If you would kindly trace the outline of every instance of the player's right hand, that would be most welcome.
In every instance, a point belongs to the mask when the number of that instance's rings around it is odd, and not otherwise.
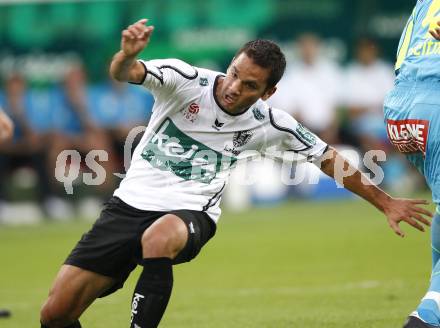
[[[387,202],[384,206],[383,211],[387,218],[390,227],[399,237],[404,237],[404,232],[399,228],[399,222],[404,221],[418,230],[423,232],[425,230],[423,225],[430,226],[431,224],[428,218],[432,218],[433,214],[419,205],[426,205],[429,203],[425,200],[419,200],[396,198],[389,198]]]
[[[146,19],[142,19],[131,25],[126,29],[122,31],[121,48],[122,52],[128,57],[134,57],[138,54],[146,47],[150,40],[152,33],[154,29],[154,26],[149,26],[145,25],[148,20]]]

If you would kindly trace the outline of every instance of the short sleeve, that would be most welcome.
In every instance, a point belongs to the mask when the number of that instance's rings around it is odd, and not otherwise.
[[[156,97],[161,93],[169,94],[189,81],[193,80],[198,77],[198,72],[196,68],[183,61],[176,59],[157,59],[148,61],[140,60],[138,61],[145,67],[145,75],[143,81],[139,84],[144,86],[146,88]]]
[[[274,136],[272,139],[272,144],[271,151],[267,153],[277,158],[283,158],[285,152],[292,152],[298,155],[294,157],[297,160],[306,160],[309,162],[314,162],[320,159],[322,155],[326,152],[329,146],[316,135],[294,119],[294,118],[287,113],[283,111],[275,109],[269,109],[270,122]],[[272,154],[278,154],[275,156]]]

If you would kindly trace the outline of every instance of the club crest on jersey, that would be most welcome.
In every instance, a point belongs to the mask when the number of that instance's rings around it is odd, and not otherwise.
[[[224,150],[227,152],[231,153],[235,156],[241,155],[240,154],[242,150],[236,149],[243,146],[249,142],[253,134],[254,133],[250,130],[246,130],[242,131],[239,131],[235,132],[233,136],[232,143],[230,141],[225,144]]]
[[[389,139],[393,145],[397,148],[399,152],[406,153],[410,153],[421,152],[424,156],[426,152],[426,144],[428,136],[429,122],[428,120],[407,119],[405,120],[387,120],[387,132]]]
[[[258,107],[254,107],[252,110],[254,117],[256,120],[260,121],[264,120],[265,116],[260,110]]]
[[[297,133],[304,142],[308,145],[312,146],[316,144],[316,139],[315,135],[302,125],[298,123],[296,130]]]
[[[208,84],[208,80],[207,78],[203,78],[201,77],[199,81],[199,85],[202,86],[208,86],[209,82]]]
[[[233,144],[234,148],[242,147],[243,146],[249,142],[253,134],[252,131],[248,130],[243,130],[245,131],[238,131],[234,133],[233,140]]]
[[[183,114],[184,118],[193,123],[196,121],[198,113],[199,113],[200,109],[199,105],[196,103],[191,103],[187,108],[183,110]]]

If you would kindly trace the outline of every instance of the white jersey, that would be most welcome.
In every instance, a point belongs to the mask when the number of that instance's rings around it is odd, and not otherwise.
[[[238,115],[229,114],[220,105],[215,96],[216,85],[222,73],[195,67],[176,59],[140,61],[146,68],[146,74],[142,85],[152,93],[155,99],[152,115],[144,135],[134,152],[130,168],[114,194],[128,204],[140,210],[167,211],[182,209],[205,211],[216,223],[221,213],[219,204],[231,170],[238,161],[248,159],[257,153],[277,157],[287,151],[300,154],[310,161],[318,160],[328,146],[284,111],[270,108],[264,101],[259,100],[245,112]]]

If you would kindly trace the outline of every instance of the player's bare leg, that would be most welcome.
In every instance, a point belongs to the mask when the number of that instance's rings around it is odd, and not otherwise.
[[[142,240],[142,244],[143,258],[151,258],[166,257],[172,259],[176,257],[178,253],[182,250],[186,243],[188,238],[188,233],[186,225],[178,216],[171,214],[167,214],[156,221],[143,233]]]
[[[57,328],[76,327],[80,327],[79,322],[75,325],[79,317],[92,302],[114,284],[115,279],[105,276],[70,265],[63,265],[60,270],[50,290],[48,298],[41,309],[40,318],[43,327]]]
[[[143,258],[142,265],[144,268],[139,278],[134,292],[132,304],[131,327],[149,328],[153,328],[157,327],[167,306],[171,293],[173,284],[172,261],[185,246],[188,239],[188,230],[186,225],[177,215],[167,214],[159,219],[144,232],[142,238],[142,246]]]

